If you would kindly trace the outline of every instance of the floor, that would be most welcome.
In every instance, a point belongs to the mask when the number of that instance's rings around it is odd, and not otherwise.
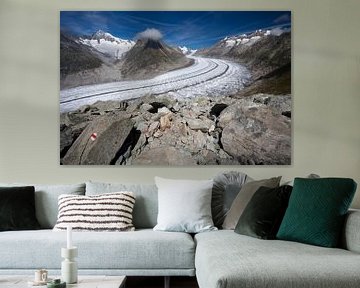
[[[126,282],[126,288],[133,288],[137,287],[146,288],[163,288],[164,286],[164,277],[129,277],[128,275]],[[173,288],[198,288],[197,282],[195,277],[171,277],[170,283],[170,287]]]

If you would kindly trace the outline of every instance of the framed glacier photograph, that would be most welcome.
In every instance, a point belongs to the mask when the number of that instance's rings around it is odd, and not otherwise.
[[[60,93],[59,100],[60,122],[60,165],[153,165],[172,166],[213,165],[291,165],[292,141],[291,117],[292,113],[291,64],[291,11],[60,11]]]

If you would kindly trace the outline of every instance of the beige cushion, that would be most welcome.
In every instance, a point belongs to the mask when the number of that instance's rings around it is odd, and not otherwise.
[[[272,188],[278,187],[282,176],[272,178],[249,182],[243,185],[240,191],[237,196],[234,200],[229,211],[226,216],[222,225],[223,229],[234,230],[239,219],[250,200],[257,190],[262,186]]]

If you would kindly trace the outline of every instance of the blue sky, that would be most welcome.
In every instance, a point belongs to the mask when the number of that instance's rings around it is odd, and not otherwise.
[[[149,28],[153,28],[158,30],[164,35],[163,40],[170,45],[184,45],[194,49],[208,47],[212,45],[224,37],[238,34],[251,32],[258,29],[271,29],[279,27],[290,27],[291,23],[291,11],[285,11],[195,11],[114,11],[61,11],[60,18],[60,25],[61,29],[75,35],[90,35],[98,30],[102,30],[120,38],[127,39],[135,39],[137,34]]]

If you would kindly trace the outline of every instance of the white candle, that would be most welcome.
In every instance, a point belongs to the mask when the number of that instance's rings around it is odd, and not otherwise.
[[[73,248],[72,247],[72,228],[69,224],[69,226],[67,226],[67,249]]]

